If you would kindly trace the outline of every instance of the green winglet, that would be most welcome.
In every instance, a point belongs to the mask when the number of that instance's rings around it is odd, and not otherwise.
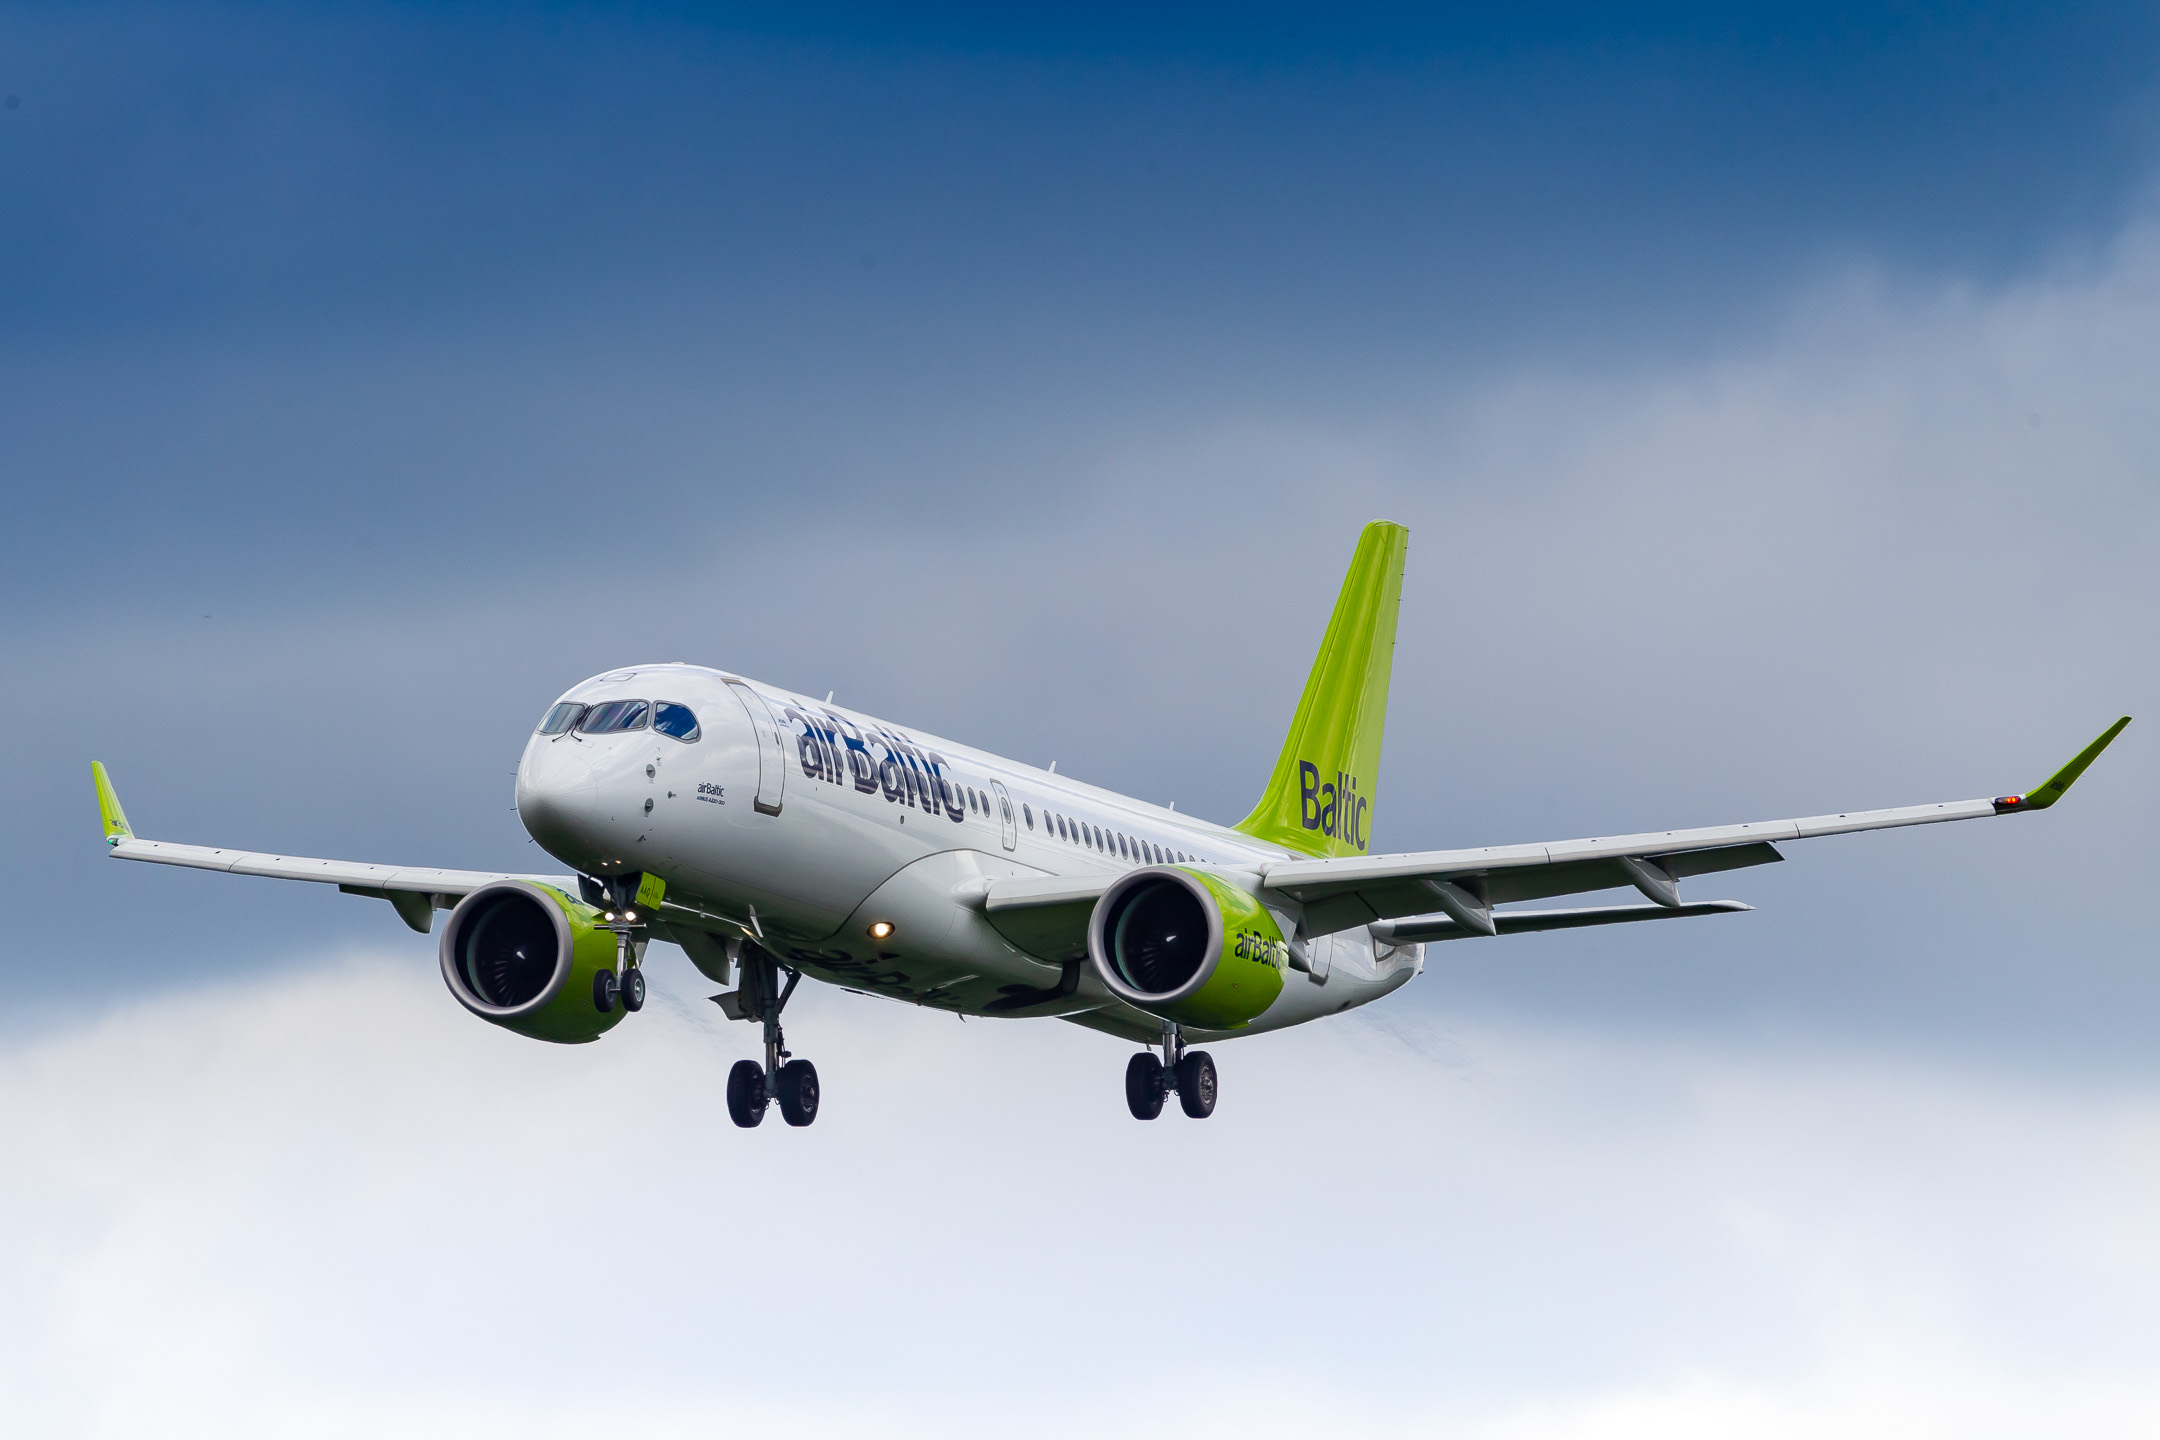
[[[2048,808],[2057,801],[2111,742],[2132,721],[2130,716],[2120,718],[2093,742],[2039,786],[2019,796],[2010,796],[1996,802],[1998,811]]]
[[[116,845],[123,839],[133,838],[133,832],[103,763],[93,761],[93,775],[98,797],[104,833],[108,845]]]

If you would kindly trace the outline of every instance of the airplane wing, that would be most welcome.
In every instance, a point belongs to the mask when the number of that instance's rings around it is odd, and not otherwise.
[[[1445,915],[1461,933],[1491,935],[1529,927],[1509,924],[1510,914],[1492,910],[1498,904],[1631,886],[1666,911],[1683,909],[1677,884],[1690,877],[1783,860],[1778,843],[1821,836],[2019,813],[2051,807],[2130,721],[2126,715],[2041,785],[2028,792],[1995,798],[1602,838],[1381,856],[1275,861],[1262,869],[1263,885],[1296,899],[1305,907],[1301,932],[1309,937],[1410,916]]]
[[[336,884],[342,892],[388,900],[408,926],[424,935],[431,928],[432,910],[452,908],[458,899],[488,883],[504,879],[529,880],[578,893],[575,878],[556,875],[532,875],[394,866],[243,851],[146,840],[134,835],[103,764],[93,761],[93,772],[109,854],[116,858],[249,875]]]

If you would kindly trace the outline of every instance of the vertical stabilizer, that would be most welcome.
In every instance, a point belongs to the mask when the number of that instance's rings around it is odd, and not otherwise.
[[[1245,833],[1316,857],[1363,854],[1369,845],[1373,798],[1394,650],[1401,583],[1407,552],[1407,527],[1377,520],[1364,529],[1272,777],[1258,805],[1236,828]]]

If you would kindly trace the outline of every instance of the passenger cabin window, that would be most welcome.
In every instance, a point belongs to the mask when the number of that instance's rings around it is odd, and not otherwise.
[[[625,700],[601,703],[592,707],[578,726],[580,733],[594,735],[622,732],[646,728],[649,717],[648,703],[642,700]]]
[[[654,706],[653,730],[686,743],[698,741],[701,733],[697,718],[688,707],[670,702],[659,702]]]
[[[1022,810],[1028,829],[1032,831],[1035,827],[1035,821],[1030,804],[1023,803]]]
[[[547,712],[536,733],[546,736],[556,736],[568,732],[584,714],[586,709],[584,705],[572,702],[563,702],[555,705]]]

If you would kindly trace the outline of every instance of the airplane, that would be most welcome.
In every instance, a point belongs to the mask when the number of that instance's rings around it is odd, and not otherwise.
[[[1141,1045],[1125,1069],[1125,1099],[1134,1118],[1156,1119],[1172,1093],[1194,1119],[1215,1111],[1220,1077],[1204,1045],[1317,1020],[1380,1000],[1421,973],[1429,943],[1749,911],[1737,900],[1682,900],[1682,881],[1781,860],[1785,841],[2050,808],[2127,724],[2123,716],[2038,788],[1995,798],[1620,836],[1410,853],[1370,853],[1379,758],[1408,542],[1406,527],[1379,520],[1364,528],[1272,774],[1252,813],[1228,827],[1072,779],[719,669],[679,662],[629,665],[581,681],[546,710],[517,765],[516,810],[530,835],[570,876],[409,868],[184,845],[136,837],[102,762],[92,766],[109,854],[116,858],[326,884],[386,902],[421,935],[447,910],[437,953],[447,989],[473,1015],[526,1037],[565,1045],[595,1041],[645,1004],[648,943],[670,942],[723,991],[713,997],[727,1018],[761,1026],[764,1059],[737,1061],[725,1085],[730,1119],[754,1128],[775,1103],[789,1126],[811,1125],[821,1105],[815,1066],[788,1050],[780,1018],[803,978],[964,1016],[1061,1019]],[[1645,902],[1545,909],[1521,903],[1626,888]]]

